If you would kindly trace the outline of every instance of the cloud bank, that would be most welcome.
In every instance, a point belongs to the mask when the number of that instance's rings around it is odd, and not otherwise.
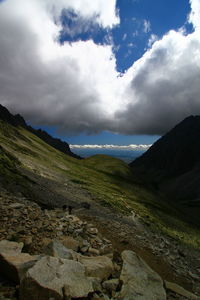
[[[141,144],[139,145],[134,144],[126,145],[111,145],[107,144],[103,145],[93,145],[89,144],[91,145],[70,145],[70,148],[73,149],[101,149],[118,150],[146,150],[150,148],[152,146],[150,145]]]
[[[194,31],[188,34],[183,26],[177,31],[172,30],[159,40],[151,41],[149,48],[144,55],[129,68],[123,76],[116,71],[116,61],[113,51],[112,45],[97,45],[91,40],[59,44],[59,37],[62,26],[59,18],[65,10],[72,11],[79,16],[99,25],[104,28],[110,28],[120,23],[116,8],[116,0],[98,0],[94,1],[86,0],[6,0],[0,3],[0,102],[14,112],[23,114],[27,120],[35,124],[55,126],[64,132],[97,132],[106,130],[117,133],[132,134],[160,134],[164,133],[181,120],[191,114],[200,114],[200,92],[199,88],[200,68],[200,0],[190,0],[191,10],[188,20],[193,26]]]

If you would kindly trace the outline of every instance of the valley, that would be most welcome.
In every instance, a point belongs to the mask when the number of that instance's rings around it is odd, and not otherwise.
[[[7,198],[15,202],[28,201],[37,203],[42,210],[51,212],[62,209],[63,205],[72,206],[72,214],[87,222],[94,224],[102,236],[110,240],[114,250],[120,253],[125,250],[133,250],[145,260],[151,268],[157,272],[165,280],[176,283],[188,290],[199,294],[200,269],[198,265],[200,261],[199,251],[200,247],[200,230],[197,224],[189,221],[189,217],[183,214],[166,199],[166,195],[160,191],[153,189],[146,181],[141,179],[126,163],[118,159],[103,155],[98,155],[82,160],[71,157],[50,146],[32,133],[20,126],[14,126],[2,120],[0,124],[0,138],[1,150],[0,161],[1,167],[0,171],[1,185],[1,206]],[[7,239],[9,235],[1,233],[1,239]],[[2,225],[6,232],[10,232],[6,224]],[[179,296],[172,297],[168,299],[184,299]]]

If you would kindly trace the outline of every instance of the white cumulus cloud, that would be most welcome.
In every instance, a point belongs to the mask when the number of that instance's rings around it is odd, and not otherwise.
[[[151,31],[151,25],[150,21],[149,21],[145,19],[143,22],[143,30],[146,34],[147,33]]]
[[[70,147],[72,149],[101,149],[118,150],[146,150],[152,146],[150,145],[142,144],[136,145],[138,144],[123,145],[119,145],[107,144],[101,145],[97,144],[75,145],[71,144]]]
[[[131,66],[123,76],[116,71],[116,59],[111,45],[97,45],[91,40],[59,44],[59,35],[62,28],[59,20],[63,9],[72,10],[82,18],[89,19],[103,27],[112,27],[120,22],[116,12],[116,0],[110,0],[72,0],[6,0],[0,3],[0,102],[8,107],[12,112],[21,113],[28,120],[36,124],[57,126],[61,131],[67,132],[97,132],[102,130],[130,134],[140,133],[151,134],[160,134],[164,133],[181,120],[191,114],[200,114],[200,93],[199,89],[200,67],[200,0],[190,0],[191,8],[188,21],[193,24],[194,32],[188,34],[182,29],[177,31],[171,30],[159,40],[155,41],[155,37],[149,40],[154,42],[142,57]],[[150,25],[145,28],[150,30]]]

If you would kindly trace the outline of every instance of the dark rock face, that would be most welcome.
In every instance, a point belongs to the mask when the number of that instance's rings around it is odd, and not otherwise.
[[[163,176],[168,178],[179,176],[193,169],[200,161],[200,116],[191,116],[185,119],[174,128],[156,142],[150,147],[148,151],[131,163],[130,166],[134,168],[145,168],[147,173],[153,170],[159,172]]]
[[[45,142],[54,148],[68,155],[78,159],[81,159],[81,157],[77,155],[72,152],[71,151],[69,146],[68,143],[64,142],[61,140],[57,138],[55,138],[51,136],[46,132],[40,129],[37,130],[27,125],[24,119],[21,115],[17,114],[18,115],[12,115],[8,110],[8,109],[0,104],[0,119],[14,126],[21,126],[25,128],[37,136]]]

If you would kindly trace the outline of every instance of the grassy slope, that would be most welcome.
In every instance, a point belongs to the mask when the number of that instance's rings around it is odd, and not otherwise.
[[[160,229],[170,235],[196,247],[200,248],[200,231],[178,218],[178,213],[162,201],[162,196],[154,193],[146,188],[140,182],[139,184],[130,169],[124,162],[118,159],[103,155],[96,155],[84,160],[77,160],[66,155],[54,149],[29,132],[21,128],[17,129],[0,121],[0,144],[3,148],[0,153],[0,174],[5,183],[10,181],[12,182],[16,181],[18,186],[26,187],[30,192],[29,180],[20,173],[20,167],[26,169],[40,176],[56,181],[64,180],[73,184],[77,190],[86,190],[91,194],[93,199],[101,204],[115,209],[123,213],[128,214],[133,210],[137,213],[155,229]]]

